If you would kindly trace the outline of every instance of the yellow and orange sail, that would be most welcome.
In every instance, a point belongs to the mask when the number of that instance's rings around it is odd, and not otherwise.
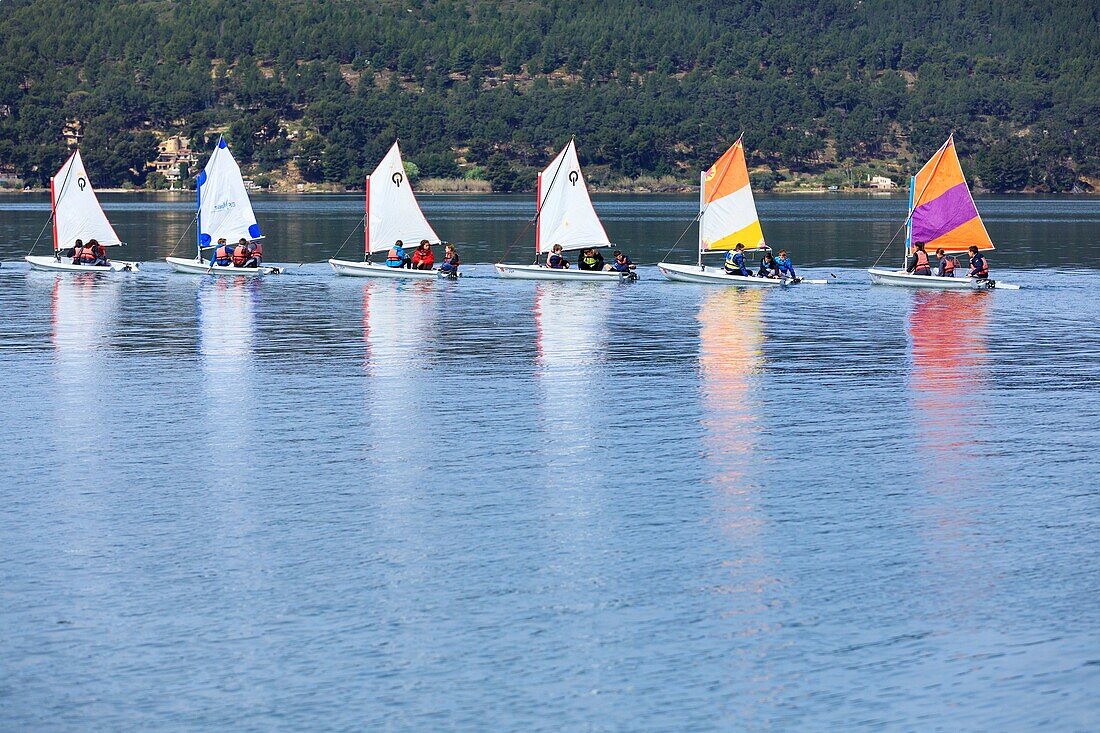
[[[740,242],[748,249],[763,248],[765,243],[750,184],[742,140],[738,139],[701,177],[700,218],[700,248],[702,252],[731,250]]]
[[[911,180],[910,194],[911,198],[908,244],[923,243],[929,253],[941,248],[948,252],[964,252],[972,245],[981,250],[991,250],[994,246],[977,210],[960,165],[953,139],[949,138],[939,150]]]

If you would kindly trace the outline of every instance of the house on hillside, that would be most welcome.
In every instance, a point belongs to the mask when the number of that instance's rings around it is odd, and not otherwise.
[[[868,176],[868,180],[867,180],[869,187],[882,190],[888,190],[897,188],[897,184],[890,178],[883,176]]]
[[[161,142],[158,146],[158,158],[147,165],[155,171],[162,174],[169,183],[174,184],[180,180],[180,165],[187,165],[190,170],[196,165],[197,158],[194,152],[189,147],[188,141],[183,136],[172,136]]]

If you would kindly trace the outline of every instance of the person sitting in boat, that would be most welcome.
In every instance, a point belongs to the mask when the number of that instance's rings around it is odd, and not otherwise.
[[[600,254],[596,248],[590,247],[582,250],[581,254],[578,259],[578,269],[586,271],[603,271],[605,268],[605,262],[601,252]]]
[[[569,269],[569,264],[563,253],[563,247],[559,244],[554,244],[547,260],[547,267],[554,269]]]
[[[241,238],[238,243],[233,249],[231,259],[231,264],[235,267],[244,267],[251,255],[251,250],[246,239]]]
[[[251,268],[259,268],[262,262],[263,254],[262,243],[258,241],[251,243],[249,250],[249,257],[244,266]]]
[[[775,261],[777,266],[780,277],[786,277],[796,282],[799,280],[796,276],[792,261],[786,250],[780,250]]]
[[[609,267],[610,271],[615,271],[621,273],[628,273],[636,269],[636,265],[620,250],[615,250],[613,254],[613,260]]]
[[[724,270],[726,274],[748,277],[752,275],[745,265],[744,245],[740,242],[735,245],[734,249],[728,252],[724,261]]]
[[[445,253],[439,269],[440,273],[444,274],[450,277],[457,277],[460,263],[460,259],[455,247],[451,244],[445,245]]]
[[[971,246],[967,249],[970,254],[968,277],[972,277],[976,279],[988,279],[989,273],[989,267],[987,262],[976,246]]]
[[[775,259],[770,252],[765,252],[762,256],[759,268],[757,272],[758,277],[773,279],[780,279],[780,273],[779,267]]]
[[[93,238],[89,243],[95,258],[92,264],[96,266],[105,266],[109,265],[106,248]]]
[[[434,265],[434,253],[432,252],[430,242],[426,239],[421,241],[419,245],[412,255],[411,264],[413,269],[422,270],[431,270]]]
[[[932,272],[928,256],[925,250],[923,243],[914,243],[914,249],[912,253],[909,257],[906,264],[906,272],[916,275],[931,276]]]
[[[73,264],[80,264],[79,259],[80,250],[82,249],[84,245],[83,240],[77,238],[73,247],[66,249],[60,249],[55,252],[55,259],[59,262],[63,257],[70,258]]]
[[[216,265],[224,267],[231,265],[233,251],[227,244],[225,238],[219,238],[215,249],[211,256],[210,265],[212,267]]]
[[[946,255],[944,249],[940,248],[936,250],[935,256],[938,260],[938,265],[936,275],[939,277],[954,277],[954,271],[958,261],[952,256]]]
[[[386,262],[386,266],[395,268],[408,267],[411,263],[411,259],[406,253],[404,249],[402,240],[396,240],[394,246],[390,248],[387,255]]]

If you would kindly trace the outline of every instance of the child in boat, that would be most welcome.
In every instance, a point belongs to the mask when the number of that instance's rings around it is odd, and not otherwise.
[[[390,248],[387,255],[386,262],[386,266],[395,268],[408,267],[411,263],[411,258],[404,252],[402,240],[396,240],[394,246]]]
[[[780,271],[775,259],[770,252],[765,252],[762,257],[757,276],[763,278],[776,279],[780,278]]]
[[[936,275],[940,277],[954,277],[954,270],[958,263],[953,256],[946,255],[944,249],[940,248],[936,250],[935,256],[938,260],[938,266]]]
[[[55,258],[59,263],[62,258],[69,258],[72,260],[72,264],[80,264],[78,260],[80,251],[83,247],[83,239],[76,239],[73,248],[60,249],[55,252]]]
[[[245,263],[245,267],[257,268],[261,265],[263,256],[262,244],[258,241],[252,243],[249,249],[249,258]]]
[[[445,253],[439,271],[444,274],[451,277],[457,277],[458,270],[460,263],[460,259],[455,247],[451,244],[445,245]]]
[[[109,263],[107,256],[106,248],[100,244],[97,240],[93,239],[89,241],[89,245],[95,258],[92,264],[96,266],[107,266]]]
[[[971,246],[967,249],[970,254],[968,277],[972,277],[978,279],[988,279],[989,273],[989,267],[987,262],[976,246]]]
[[[792,262],[786,250],[780,250],[775,261],[778,269],[778,274],[782,277],[786,277],[796,282],[798,281]]]
[[[613,252],[613,262],[609,265],[608,270],[624,273],[628,273],[636,269],[636,265],[620,249]]]
[[[563,247],[559,244],[554,244],[552,248],[551,253],[547,259],[547,267],[554,269],[569,269],[569,264],[563,254]]]
[[[743,276],[747,277],[753,274],[745,267],[744,245],[740,242],[735,245],[734,249],[728,252],[724,261],[724,270],[726,274]]]
[[[603,271],[605,268],[605,263],[602,254],[598,252],[596,248],[589,247],[583,250],[578,259],[578,269],[586,271]]]
[[[906,272],[916,275],[931,276],[932,272],[928,256],[926,252],[923,243],[913,243],[914,250],[909,257],[906,264]]]
[[[251,253],[249,245],[245,238],[240,238],[238,243],[232,253],[231,262],[234,267],[245,267]]]
[[[212,254],[210,262],[210,266],[229,266],[232,261],[232,250],[228,246],[225,238],[218,238],[217,246]]]
[[[425,239],[421,241],[419,245],[412,255],[411,264],[413,269],[424,270],[431,270],[434,264],[434,256],[429,241]]]

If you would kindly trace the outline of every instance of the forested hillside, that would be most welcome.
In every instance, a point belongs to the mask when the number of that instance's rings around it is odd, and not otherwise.
[[[180,132],[205,151],[211,135],[224,130],[237,157],[253,171],[291,180],[357,185],[396,137],[422,177],[485,177],[498,191],[531,187],[533,171],[574,133],[596,181],[646,174],[690,181],[744,130],[752,164],[783,172],[840,170],[866,161],[893,162],[895,178],[931,154],[953,129],[969,171],[991,190],[1064,190],[1087,186],[1100,175],[1100,26],[1097,3],[1072,0],[951,0],[905,3],[892,0],[729,0],[702,2],[475,1],[204,0],[62,3],[44,0],[0,2],[0,165],[36,185],[45,182],[67,154],[65,127],[82,135],[81,148],[96,184],[145,184],[158,136]]]

